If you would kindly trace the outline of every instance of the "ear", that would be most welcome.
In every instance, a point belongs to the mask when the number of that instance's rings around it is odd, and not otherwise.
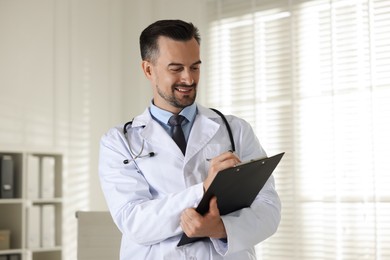
[[[142,69],[145,75],[148,79],[151,79],[153,72],[152,64],[148,61],[143,60],[141,65],[142,67]]]

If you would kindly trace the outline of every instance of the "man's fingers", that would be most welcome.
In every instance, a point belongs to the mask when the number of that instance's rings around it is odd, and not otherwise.
[[[220,162],[213,165],[215,169],[218,172],[225,169],[233,167],[239,163],[240,163],[240,161],[234,158],[232,158]]]
[[[215,196],[210,200],[209,207],[209,214],[213,216],[219,216],[219,211],[217,203],[217,199]]]
[[[198,213],[194,208],[191,208],[184,210],[181,216],[181,220],[180,225],[185,234],[189,237],[200,237],[225,238],[226,236],[226,231],[220,215],[217,203],[217,199],[215,196],[210,200],[209,207],[209,211],[203,216]]]
[[[194,208],[186,208],[188,209],[184,210],[181,216],[181,220],[187,222],[191,222],[193,219],[197,217],[197,213],[198,214]]]
[[[241,162],[237,155],[231,152],[226,152],[214,158],[213,158],[210,163],[210,170],[211,168],[213,172],[218,172],[225,169],[233,167],[239,163]]]
[[[200,223],[202,216],[199,215],[194,208],[189,208],[185,210],[184,210],[181,216],[181,220],[180,225],[185,234],[189,237],[193,237],[198,235],[199,229],[201,223]]]
[[[219,155],[220,156],[215,157],[210,161],[213,163],[218,163],[223,162],[227,160],[232,160],[237,161],[238,164],[240,161],[238,157],[235,153],[230,152],[226,152]]]

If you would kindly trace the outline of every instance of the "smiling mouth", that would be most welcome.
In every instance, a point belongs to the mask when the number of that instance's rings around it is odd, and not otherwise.
[[[176,86],[175,89],[177,91],[184,94],[190,93],[194,88],[195,90],[195,86],[193,85],[189,86]]]
[[[191,87],[177,87],[174,89],[182,93],[187,93],[191,91],[192,91],[193,88]]]

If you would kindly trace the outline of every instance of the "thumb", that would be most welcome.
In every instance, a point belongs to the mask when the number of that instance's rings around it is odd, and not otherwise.
[[[214,196],[210,201],[209,206],[209,213],[212,215],[219,215],[219,211],[217,203],[217,197]]]

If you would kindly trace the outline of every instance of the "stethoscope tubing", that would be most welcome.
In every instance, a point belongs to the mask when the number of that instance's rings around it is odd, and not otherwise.
[[[154,151],[147,154],[142,155],[142,153],[144,149],[144,144],[145,140],[142,140],[142,144],[141,149],[137,154],[133,152],[130,142],[128,138],[128,134],[127,127],[132,125],[133,120],[130,121],[126,123],[125,123],[123,127],[123,131],[124,137],[129,149],[130,158],[131,160],[134,164],[138,172],[138,173],[142,174],[142,172],[136,161],[137,158],[149,157],[153,157],[155,155]],[[226,118],[221,112],[216,109],[212,108],[209,108],[218,114],[222,119],[225,125],[228,132],[229,137],[231,144],[232,149],[230,150],[235,153],[235,144],[231,128]],[[128,164],[130,160],[126,159],[122,162],[125,164]]]
[[[136,161],[136,159],[137,157],[133,155],[130,144],[128,140],[128,137],[126,128],[124,128],[124,138],[128,146],[130,152],[129,153],[131,158],[130,158],[137,170],[137,172],[143,175],[142,171],[141,170]],[[128,164],[130,160],[126,159],[122,162],[125,164]],[[126,127],[130,124],[131,126],[132,121],[128,122],[127,122],[124,127]]]

